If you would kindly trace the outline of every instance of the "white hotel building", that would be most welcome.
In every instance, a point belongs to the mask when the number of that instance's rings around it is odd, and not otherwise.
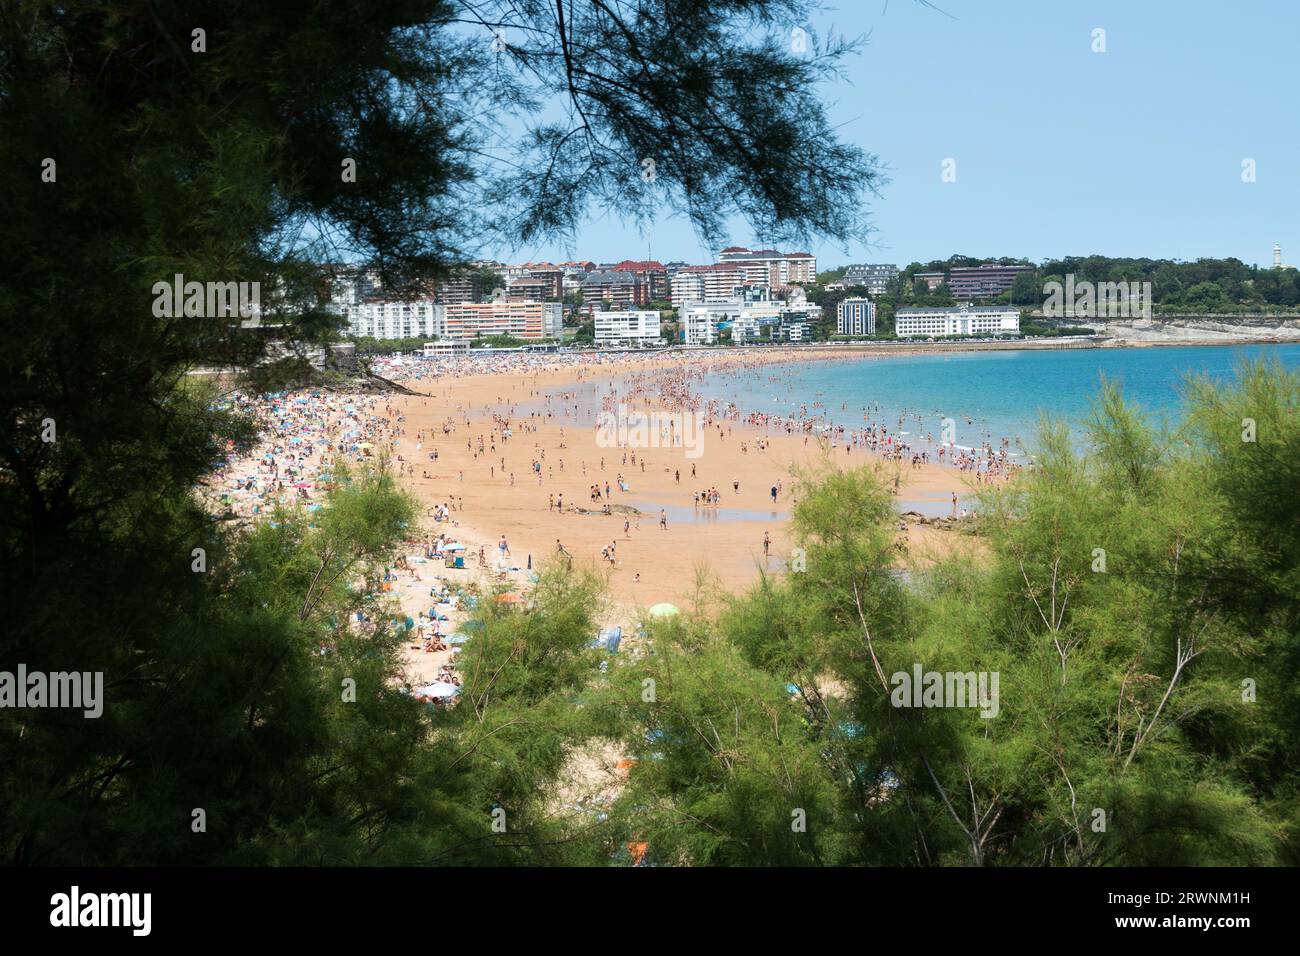
[[[661,336],[660,314],[656,310],[629,310],[627,311],[597,311],[593,313],[594,325],[594,341],[599,344],[626,344],[659,343]]]
[[[956,306],[944,308],[918,308],[897,310],[895,317],[895,334],[899,337],[930,337],[972,335],[1019,335],[1020,310],[1010,306]]]

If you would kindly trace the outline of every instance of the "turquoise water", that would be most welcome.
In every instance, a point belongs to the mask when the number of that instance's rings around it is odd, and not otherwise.
[[[1236,364],[1243,358],[1273,357],[1290,369],[1300,368],[1300,344],[1282,345],[1142,348],[1130,349],[1026,350],[927,354],[895,357],[866,357],[852,361],[793,363],[703,383],[701,390],[709,397],[735,402],[745,413],[758,411],[784,416],[793,412],[849,427],[861,427],[866,421],[887,426],[891,432],[906,432],[913,447],[928,448],[927,434],[939,441],[944,417],[954,419],[956,444],[969,447],[1010,438],[1013,447],[1033,448],[1041,412],[1064,419],[1079,438],[1102,377],[1121,385],[1125,397],[1159,418],[1176,419],[1180,413],[1180,388],[1188,374],[1205,374],[1218,381],[1232,381]]]

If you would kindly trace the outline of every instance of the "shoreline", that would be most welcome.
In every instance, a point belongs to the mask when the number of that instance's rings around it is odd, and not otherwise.
[[[605,597],[595,616],[602,627],[621,627],[630,644],[644,610],[662,601],[688,609],[696,604],[704,570],[715,588],[733,594],[786,567],[798,469],[868,465],[897,487],[899,566],[918,568],[957,549],[978,555],[983,543],[940,518],[956,514],[976,483],[971,473],[934,461],[914,462],[902,451],[936,450],[933,439],[876,424],[900,445],[874,449],[852,425],[830,425],[825,405],[809,397],[807,407],[765,413],[704,397],[706,383],[796,364],[1024,346],[1020,343],[910,343],[881,349],[847,346],[743,347],[571,353],[498,353],[444,361],[380,359],[375,370],[403,389],[382,395],[305,389],[266,399],[239,398],[257,408],[268,429],[252,458],[231,460],[208,484],[214,502],[252,519],[286,495],[316,511],[307,488],[326,474],[333,459],[387,461],[401,487],[420,502],[420,528],[404,546],[389,589],[407,616],[426,626],[432,590],[473,583],[486,595],[503,585],[525,593],[535,570],[555,557],[558,540],[578,566],[594,569],[606,579]],[[600,442],[594,416],[617,405],[641,412],[692,413],[702,420],[706,443],[694,457],[681,445],[632,449]],[[415,640],[403,654],[413,685],[454,674],[454,647],[428,652]],[[426,557],[425,548],[440,531],[466,546],[463,571]],[[443,635],[452,634],[466,609],[438,603]],[[695,500],[705,490],[714,498],[703,506]],[[504,536],[509,554],[497,551]]]
[[[826,461],[837,467],[871,464],[899,485],[899,513],[924,509],[947,515],[954,495],[965,497],[974,485],[970,476],[948,465],[888,461],[863,447],[806,434],[778,434],[743,420],[748,408],[724,417],[707,411],[708,449],[692,460],[682,447],[637,448],[599,447],[594,427],[576,422],[577,413],[553,400],[558,392],[581,413],[596,410],[602,393],[630,376],[660,372],[670,355],[674,369],[682,364],[679,354],[660,352],[649,355],[625,354],[621,361],[403,380],[417,394],[393,397],[406,433],[394,445],[401,482],[429,510],[447,502],[476,565],[479,547],[491,566],[497,563],[499,539],[504,535],[514,564],[524,571],[552,558],[558,540],[577,562],[600,569],[607,577],[610,598],[629,608],[690,601],[698,568],[707,567],[724,589],[735,593],[783,566],[795,492],[794,473]],[[786,351],[729,349],[725,352],[693,351],[699,365],[767,366],[791,362]],[[794,361],[852,359],[858,355],[823,349],[800,350]],[[939,528],[914,526],[913,542],[930,548],[948,534]],[[665,410],[661,396],[625,395],[639,411]],[[696,504],[696,491],[716,490],[717,504]],[[636,507],[641,514],[600,513],[606,505]],[[612,542],[613,561],[601,556]],[[538,411],[550,397],[550,415]],[[763,555],[764,535],[770,542],[769,554]]]

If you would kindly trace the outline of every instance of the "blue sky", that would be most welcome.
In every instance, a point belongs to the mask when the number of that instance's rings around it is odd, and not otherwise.
[[[871,245],[811,244],[822,269],[852,261],[911,263],[950,255],[1047,257],[1094,254],[1186,259],[1235,256],[1248,263],[1271,264],[1273,242],[1282,243],[1284,262],[1300,263],[1300,133],[1296,124],[1297,64],[1300,60],[1300,3],[1295,0],[968,0],[933,0],[955,20],[912,0],[835,1],[811,26],[820,34],[871,35],[863,51],[845,62],[845,81],[826,85],[822,92],[842,138],[880,156],[891,178],[871,207],[875,232]],[[495,251],[502,259],[639,258],[708,262],[715,257],[684,220],[664,218],[642,232],[606,210],[593,209],[575,244]],[[745,223],[734,222],[731,242],[758,245]],[[956,182],[943,183],[940,166],[947,157],[956,160]],[[1256,182],[1242,183],[1242,160],[1256,162]],[[1105,29],[1106,53],[1092,52],[1094,28]]]

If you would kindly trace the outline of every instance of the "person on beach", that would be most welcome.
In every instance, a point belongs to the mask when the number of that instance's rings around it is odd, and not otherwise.
[[[667,518],[665,509],[661,508],[659,518],[659,526],[662,530],[666,530],[667,526]]]
[[[505,559],[511,556],[506,537],[503,533],[498,544],[499,556],[503,564]]]
[[[778,488],[776,485],[772,485],[770,491],[771,499],[774,506],[777,502],[778,494]]]
[[[763,552],[766,559],[769,555],[770,549],[770,533],[765,530],[763,538]]]

